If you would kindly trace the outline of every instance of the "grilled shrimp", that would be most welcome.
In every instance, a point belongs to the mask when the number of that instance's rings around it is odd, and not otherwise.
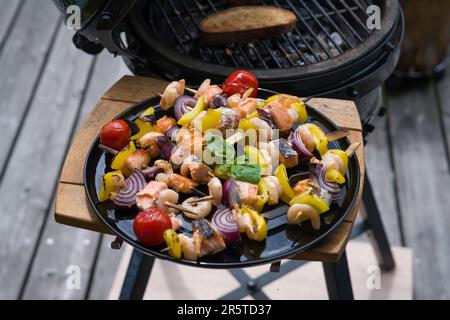
[[[327,152],[323,157],[321,162],[323,165],[324,170],[335,169],[337,170],[343,174],[345,173],[345,169],[344,164],[341,158],[337,155],[331,152]]]
[[[267,141],[271,140],[273,134],[272,129],[269,124],[265,121],[260,119],[261,118],[253,118],[249,120],[255,127],[258,131],[260,140]]]
[[[217,95],[222,93],[223,91],[219,86],[215,85],[211,85],[211,80],[209,79],[205,79],[198,89],[195,98],[198,98],[202,96],[204,97],[206,103],[209,104],[210,100],[216,96]]]
[[[189,218],[194,219],[204,218],[205,217],[211,212],[212,208],[212,201],[205,201],[194,203],[190,203],[190,201],[200,199],[197,197],[193,197],[186,199],[182,204],[183,207],[189,210],[194,213],[183,211],[183,214]]]
[[[163,110],[166,110],[173,106],[175,101],[177,97],[183,95],[183,94],[185,90],[185,81],[183,78],[182,80],[176,81],[171,82],[166,88],[161,98],[160,104]]]
[[[239,194],[241,198],[244,203],[249,205],[253,205],[257,198],[258,186],[247,182],[237,181],[236,182],[239,190]]]
[[[198,185],[198,184],[190,179],[182,176],[178,174],[172,174],[171,176],[170,174],[168,178],[169,182],[168,186],[178,192],[189,193],[191,193]]]
[[[157,181],[150,181],[145,188],[138,192],[136,196],[136,200],[137,206],[140,210],[145,211],[146,209],[155,207],[156,202],[159,198],[161,192],[167,189],[167,184]]]
[[[321,224],[320,219],[319,213],[311,206],[306,204],[295,204],[290,207],[287,214],[288,222],[290,224],[300,224],[302,221],[310,219],[313,229],[317,230],[320,229]]]
[[[190,171],[190,166],[194,164],[198,164],[200,162],[196,156],[195,155],[191,155],[184,159],[184,160],[180,168],[180,174],[185,177],[189,175]]]
[[[282,191],[282,187],[278,179],[274,176],[263,177],[265,181],[269,187],[269,197],[268,204],[270,205],[274,205],[278,204],[279,200],[280,195],[281,197]]]
[[[142,136],[139,140],[139,145],[144,148],[148,151],[151,157],[155,157],[159,155],[160,151],[160,149],[156,141],[157,138],[162,136],[164,135],[158,132],[150,132]]]
[[[197,257],[193,239],[189,237],[184,234],[178,234],[184,258],[188,260],[193,260],[193,261],[197,260],[198,256]]]
[[[156,175],[154,180],[156,181],[163,182],[167,184],[169,183],[169,175],[168,175],[164,173],[160,173]]]
[[[213,177],[208,183],[208,187],[210,195],[213,197],[212,203],[216,206],[220,205],[222,201],[222,197],[223,193],[222,186],[220,179],[216,177]]]
[[[151,159],[150,155],[144,150],[142,149],[138,149],[128,156],[125,160],[124,164],[123,169],[125,173],[130,173],[134,171],[136,169],[142,169],[148,165]]]
[[[155,161],[154,165],[159,167],[163,169],[165,174],[170,175],[174,173],[171,165],[168,161],[162,160],[158,160],[156,161]]]
[[[165,134],[168,128],[172,126],[176,126],[177,124],[177,123],[176,119],[169,117],[165,115],[166,116],[164,116],[158,120],[157,119],[157,124],[156,124],[158,132],[162,134]]]
[[[314,139],[311,133],[308,128],[302,125],[303,126],[299,126],[297,130],[299,131],[301,140],[305,144],[306,148],[310,151],[314,150],[315,144]]]
[[[164,204],[167,202],[174,203],[172,204],[177,204],[179,199],[179,194],[173,190],[169,189],[164,189],[166,190],[161,191],[159,195],[159,197],[157,201],[157,207],[171,213],[178,213],[178,210],[170,207],[168,207]]]
[[[235,94],[227,98],[227,104],[229,108],[236,108],[239,104],[241,100],[241,98],[240,94]]]

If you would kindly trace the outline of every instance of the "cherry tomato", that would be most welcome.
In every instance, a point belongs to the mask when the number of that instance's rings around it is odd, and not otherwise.
[[[100,137],[100,143],[113,149],[118,151],[122,149],[128,145],[131,134],[131,130],[129,126],[126,121],[122,120],[113,120],[102,127]]]
[[[157,246],[165,243],[164,234],[165,231],[172,228],[172,224],[168,213],[163,210],[155,208],[150,208],[143,212],[139,212],[134,221],[134,231],[138,239],[143,243],[148,246]]]
[[[250,96],[254,98],[257,96],[257,92],[259,85],[258,81],[255,75],[247,71],[243,70],[236,70],[227,78],[222,86],[222,88],[227,95],[231,96],[238,93],[242,95],[250,88],[254,89]]]

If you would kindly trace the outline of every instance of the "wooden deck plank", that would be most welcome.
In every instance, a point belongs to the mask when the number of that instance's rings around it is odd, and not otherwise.
[[[401,237],[396,199],[394,184],[394,174],[390,158],[390,151],[388,143],[386,117],[378,118],[374,121],[375,131],[368,136],[368,142],[365,149],[366,153],[366,167],[371,183],[386,232],[391,245],[397,246],[401,246]]]
[[[1,54],[3,43],[8,34],[10,27],[13,22],[18,10],[20,10],[20,6],[23,0],[10,0],[2,3],[2,7],[0,11],[0,54]]]
[[[44,233],[44,239],[54,239],[54,246],[49,246],[46,241],[39,243],[41,229],[47,216],[50,216],[52,200],[59,173],[78,111],[93,57],[79,53],[72,45],[69,31],[61,25],[53,50],[50,55],[26,118],[21,125],[21,131],[12,154],[0,188],[0,199],[3,215],[0,227],[1,261],[0,281],[6,290],[0,290],[0,298],[14,298],[18,296],[23,279],[27,275],[29,263],[36,246],[39,245],[36,257],[25,288],[25,297],[42,298],[62,298],[77,297],[78,290],[67,290],[61,295],[65,282],[67,265],[78,264],[85,270],[82,256],[77,260],[72,260],[79,252],[67,252],[64,259],[53,254],[57,247],[64,252],[64,242],[60,241],[51,229]],[[40,3],[35,10],[45,7],[45,3]],[[58,13],[52,9],[50,19]],[[66,229],[67,234],[73,231]]]
[[[445,155],[445,150],[433,93],[430,85],[413,88],[406,92],[389,96],[390,131],[392,135],[395,170],[398,187],[402,222],[404,230],[406,245],[412,247],[414,254],[414,270],[415,298],[440,299],[450,297],[450,289],[445,280],[450,270],[450,235],[447,228],[450,224],[448,187],[450,183],[450,177]]]
[[[48,51],[53,41],[57,25],[61,20],[56,8],[52,2],[26,1],[20,13],[16,18],[17,22],[4,46],[7,48],[0,57],[0,95],[1,99],[0,104],[0,142],[4,152],[0,153],[0,169],[3,168],[17,134],[21,127],[23,118],[29,105],[29,100],[33,96],[36,83],[41,73],[42,65],[46,60]],[[63,70],[55,70],[55,72],[60,72]]]
[[[70,228],[56,223],[52,215],[48,215],[47,220],[39,250],[36,256],[32,272],[24,298],[43,299],[82,299],[86,297],[89,289],[88,282],[95,288],[113,280],[115,265],[111,265],[108,269],[113,269],[111,277],[107,275],[91,281],[94,266],[100,267],[105,272],[102,262],[96,261],[99,242],[101,238],[99,234],[81,229]],[[81,108],[78,112],[76,127],[82,120],[83,114],[86,114],[104,92],[122,76],[126,70],[121,60],[115,58],[105,52],[97,58],[91,77],[86,84],[88,87]],[[83,275],[80,290],[69,290],[65,284],[66,277],[65,272],[69,265],[79,266]],[[71,54],[75,60],[81,56],[86,60],[86,55],[72,46]],[[66,34],[66,42],[70,41],[70,34]],[[107,298],[108,290],[105,291],[103,298]],[[65,201],[72,201],[74,194]],[[48,242],[49,238],[53,244],[49,246]],[[113,262],[110,258],[107,262]],[[51,288],[44,291],[43,288]],[[69,42],[65,45],[70,46]]]

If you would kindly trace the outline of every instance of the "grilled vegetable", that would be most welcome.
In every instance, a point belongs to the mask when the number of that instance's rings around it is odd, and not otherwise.
[[[234,178],[229,178],[223,185],[223,203],[231,209],[234,209],[236,205],[237,206],[239,207],[242,205],[242,201],[239,188]]]
[[[137,141],[146,134],[150,132],[156,131],[156,126],[153,124],[142,119],[143,118],[139,118],[134,121],[134,122],[139,129],[138,133],[137,133],[131,137],[130,136],[130,140],[135,141]]]
[[[227,98],[225,94],[219,94],[212,98],[209,104],[209,107],[212,109],[224,108],[228,107],[228,103]]]
[[[243,70],[236,70],[226,79],[222,87],[224,91],[228,96],[232,96],[235,94],[244,95],[250,87],[253,89],[249,97],[256,98],[258,90],[259,84],[257,79],[255,75],[247,71]]]
[[[328,204],[325,200],[318,196],[312,193],[311,190],[308,190],[294,197],[293,197],[289,203],[289,205],[300,204],[306,204],[311,206],[315,209],[316,209],[319,214],[326,212],[330,209]]]
[[[259,181],[261,177],[261,167],[257,164],[235,164],[231,166],[231,171],[230,175],[236,179],[237,180],[248,182],[253,184],[257,184]]]
[[[233,245],[241,242],[241,238],[237,221],[235,217],[230,209],[224,206],[218,208],[214,214],[211,222],[217,229],[221,234],[224,240],[228,244]]]
[[[174,107],[175,119],[180,120],[182,116],[186,113],[190,112],[196,105],[198,100],[190,96],[184,95],[178,97],[175,101]]]
[[[183,115],[177,122],[178,124],[183,126],[188,124],[192,121],[204,110],[206,105],[204,97],[200,97],[198,100],[196,105],[193,110],[183,114]]]
[[[164,211],[156,208],[152,208],[144,212],[139,213],[134,220],[133,228],[137,238],[142,243],[147,246],[158,246],[164,243],[165,241],[164,235],[166,230],[173,228],[171,222],[169,215]]]
[[[113,159],[111,164],[111,168],[115,170],[122,170],[124,166],[126,160],[128,156],[132,154],[136,149],[134,142],[131,141],[128,146],[124,147],[120,152],[115,155]]]
[[[120,119],[118,120],[114,120],[104,125],[101,130],[100,137],[100,143],[106,146],[118,151],[124,148],[128,144],[131,134],[131,130],[129,126],[126,121]]]
[[[256,199],[253,205],[254,209],[258,212],[261,212],[268,201],[269,199],[269,187],[267,183],[264,178],[261,178],[259,182],[258,183],[258,193],[256,197]]]
[[[111,198],[111,194],[117,192],[117,191],[124,183],[124,179],[125,179],[120,170],[118,170],[107,173],[102,177],[101,188],[98,195],[99,202],[103,202],[110,199]]]
[[[267,236],[268,228],[265,219],[261,216],[254,210],[247,206],[243,206],[238,215],[239,224],[241,232],[245,232],[245,233],[249,239],[257,241],[263,241]]]
[[[217,128],[220,130],[224,131],[228,129],[236,129],[238,125],[239,121],[238,114],[236,110],[235,109],[225,108],[221,108],[221,118]]]
[[[286,166],[285,168],[284,164],[280,164],[276,170],[275,171],[275,177],[277,177],[282,187],[283,194],[281,199],[285,202],[289,203],[290,199],[294,196],[294,192],[291,187],[289,183],[289,179],[287,175]]]
[[[178,260],[180,260],[182,255],[182,252],[180,240],[176,232],[172,229],[168,229],[164,232],[163,236],[169,251],[168,250],[169,255]]]
[[[217,128],[219,124],[221,117],[221,112],[217,110],[213,109],[209,109],[206,114],[200,121],[200,129],[202,132],[206,132],[208,130]]]
[[[124,185],[120,188],[116,195],[114,202],[115,209],[130,209],[136,206],[136,196],[138,192],[145,188],[146,184],[146,181],[144,176],[140,170],[135,170],[125,181]]]

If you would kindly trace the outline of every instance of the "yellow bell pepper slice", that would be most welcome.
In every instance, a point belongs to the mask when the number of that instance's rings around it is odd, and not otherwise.
[[[306,128],[309,130],[313,137],[316,148],[320,155],[323,156],[328,150],[328,139],[325,133],[320,127],[315,124],[310,123],[306,123],[308,124],[305,124]]]
[[[274,95],[268,98],[264,101],[265,103],[266,104],[267,104],[276,100],[279,98],[280,94],[275,94],[277,95]]]
[[[269,187],[266,181],[265,181],[262,177],[258,183],[258,195],[257,195],[255,203],[253,205],[254,209],[258,212],[261,212],[268,201],[269,199]]]
[[[306,122],[308,117],[306,107],[304,103],[302,102],[296,102],[291,105],[291,109],[292,108],[297,112],[298,116],[301,121]]]
[[[248,238],[252,240],[259,241],[263,241],[267,236],[268,229],[266,220],[258,214],[258,212],[249,207],[244,205],[241,210],[243,216],[248,215],[251,221],[251,225],[249,225],[245,228],[245,232]]]
[[[330,149],[332,150],[327,151],[336,155],[342,160],[344,167],[344,172],[340,172],[343,174],[347,171],[348,167],[348,156],[345,151],[337,149]]]
[[[329,205],[323,199],[318,196],[310,194],[310,190],[309,190],[293,197],[289,203],[289,205],[300,204],[306,204],[311,206],[317,210],[319,214],[329,211]]]
[[[196,105],[192,111],[186,113],[178,120],[178,124],[183,126],[188,124],[198,116],[200,112],[201,112],[205,109],[206,105],[204,97],[200,97],[198,100]]]
[[[219,110],[213,109],[208,109],[208,110],[206,114],[200,121],[200,128],[202,132],[206,132],[208,130],[217,128],[221,118],[221,113]]]
[[[182,251],[181,244],[177,233],[172,229],[167,229],[164,233],[164,238],[166,242],[166,244],[169,249],[168,254],[179,261],[181,259]]]
[[[253,129],[255,129],[254,125],[248,120],[246,119],[242,119],[239,121],[238,128],[245,132],[248,130]]]
[[[294,197],[294,192],[289,183],[289,179],[287,173],[286,168],[284,164],[280,164],[276,170],[274,175],[277,177],[282,187],[283,193],[281,199],[284,202],[288,201],[287,202]]]
[[[144,112],[138,117],[142,119],[147,116],[151,116],[155,114],[155,109],[152,107],[150,107],[144,111]]]
[[[115,170],[122,170],[123,167],[125,162],[126,158],[133,153],[136,149],[135,145],[133,141],[130,141],[129,145],[116,154],[113,159],[111,164],[111,168]]]
[[[246,119],[249,120],[253,118],[259,118],[259,113],[256,111],[254,111],[254,112],[246,116]]]
[[[130,138],[130,140],[135,141],[139,140],[142,137],[146,134],[150,132],[157,131],[156,126],[157,125],[153,125],[150,123],[145,121],[140,118],[139,118],[134,121],[134,122],[139,129],[139,132]]]
[[[256,147],[250,146],[245,146],[244,151],[247,156],[248,159],[250,164],[259,164],[262,169],[266,168],[268,164],[265,158]]]
[[[345,177],[336,169],[330,169],[326,171],[325,178],[327,181],[334,182],[340,184],[344,184],[346,181]]]
[[[122,174],[122,170],[117,170],[105,174],[102,178],[101,187],[98,196],[99,201],[102,202],[109,200],[110,196],[111,193],[115,192],[119,189],[118,188],[115,183],[114,178],[117,175]]]

